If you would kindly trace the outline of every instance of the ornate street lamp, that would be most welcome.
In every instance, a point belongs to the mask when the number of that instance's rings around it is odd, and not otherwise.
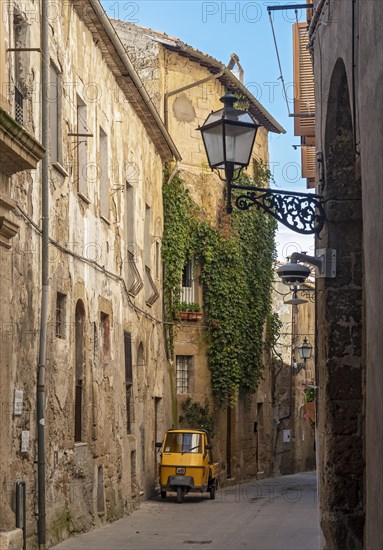
[[[276,190],[261,187],[240,185],[232,183],[238,179],[243,168],[247,167],[250,161],[257,130],[259,126],[258,122],[246,111],[234,108],[237,97],[230,93],[226,93],[221,99],[225,107],[210,114],[203,125],[198,128],[201,132],[209,164],[212,170],[217,170],[221,178],[220,171],[224,171],[226,186],[226,206],[228,214],[232,212],[232,190],[236,189],[242,192],[235,197],[235,206],[241,210],[247,210],[252,206],[262,209],[287,227],[300,234],[319,234],[323,227],[325,219],[322,197],[318,195]]]
[[[306,337],[305,337],[302,344],[298,347],[298,352],[301,359],[303,359],[303,363],[294,363],[293,368],[293,372],[294,374],[298,374],[302,369],[306,370],[306,365],[307,359],[311,359],[312,349],[312,345],[308,342]]]

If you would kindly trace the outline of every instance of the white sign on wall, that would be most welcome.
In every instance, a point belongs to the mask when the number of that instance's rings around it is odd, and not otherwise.
[[[14,409],[13,411],[15,416],[18,416],[22,415],[23,409],[23,390],[18,389],[14,389]]]
[[[21,436],[21,452],[29,452],[29,445],[30,435],[30,431],[22,431]]]
[[[283,430],[283,443],[290,443],[291,441],[291,430]]]

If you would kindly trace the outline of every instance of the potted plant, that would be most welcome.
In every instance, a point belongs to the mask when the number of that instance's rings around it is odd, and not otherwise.
[[[195,321],[202,317],[201,307],[198,303],[194,302],[187,303],[185,302],[181,302],[180,307],[179,318],[184,319]]]

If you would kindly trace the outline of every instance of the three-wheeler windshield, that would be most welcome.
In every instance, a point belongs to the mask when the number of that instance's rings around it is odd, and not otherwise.
[[[168,433],[166,436],[164,448],[164,452],[177,453],[202,453],[202,435],[195,433]]]

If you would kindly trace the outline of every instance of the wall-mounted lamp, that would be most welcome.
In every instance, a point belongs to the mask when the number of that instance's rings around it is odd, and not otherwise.
[[[302,362],[300,363],[294,362],[292,368],[293,374],[298,374],[302,369],[306,370],[306,365],[307,359],[311,359],[312,350],[312,346],[305,336],[302,344],[298,347],[299,358],[303,360],[303,364]]]
[[[295,232],[303,234],[319,234],[325,224],[325,214],[322,197],[317,194],[293,192],[232,183],[239,178],[242,169],[248,166],[250,160],[259,123],[249,112],[235,108],[234,104],[239,100],[236,96],[227,92],[221,99],[223,108],[210,114],[202,126],[198,128],[201,132],[209,164],[212,170],[216,169],[222,180],[226,182],[226,206],[228,214],[232,212],[232,190],[239,190],[235,198],[235,206],[241,210],[247,210],[251,207],[261,208],[268,214]],[[221,177],[220,171],[224,172],[225,178]]]
[[[292,297],[289,299],[284,301],[284,304],[293,305],[300,305],[308,302],[315,303],[315,288],[308,288],[304,287],[299,289],[296,285],[291,288],[292,292]],[[299,291],[299,296],[297,295]]]
[[[291,299],[284,301],[285,304],[292,305],[300,305],[304,303],[308,303],[306,299],[299,298],[297,294],[298,290],[298,289],[295,285],[293,288],[293,294]]]
[[[305,253],[294,252],[290,258],[290,263],[280,266],[277,271],[278,274],[284,283],[290,286],[296,286],[305,282],[305,281],[310,274],[310,269],[306,266],[298,262],[303,262],[316,267],[316,278],[336,278],[336,251],[333,249],[317,249],[314,256],[310,256]]]

